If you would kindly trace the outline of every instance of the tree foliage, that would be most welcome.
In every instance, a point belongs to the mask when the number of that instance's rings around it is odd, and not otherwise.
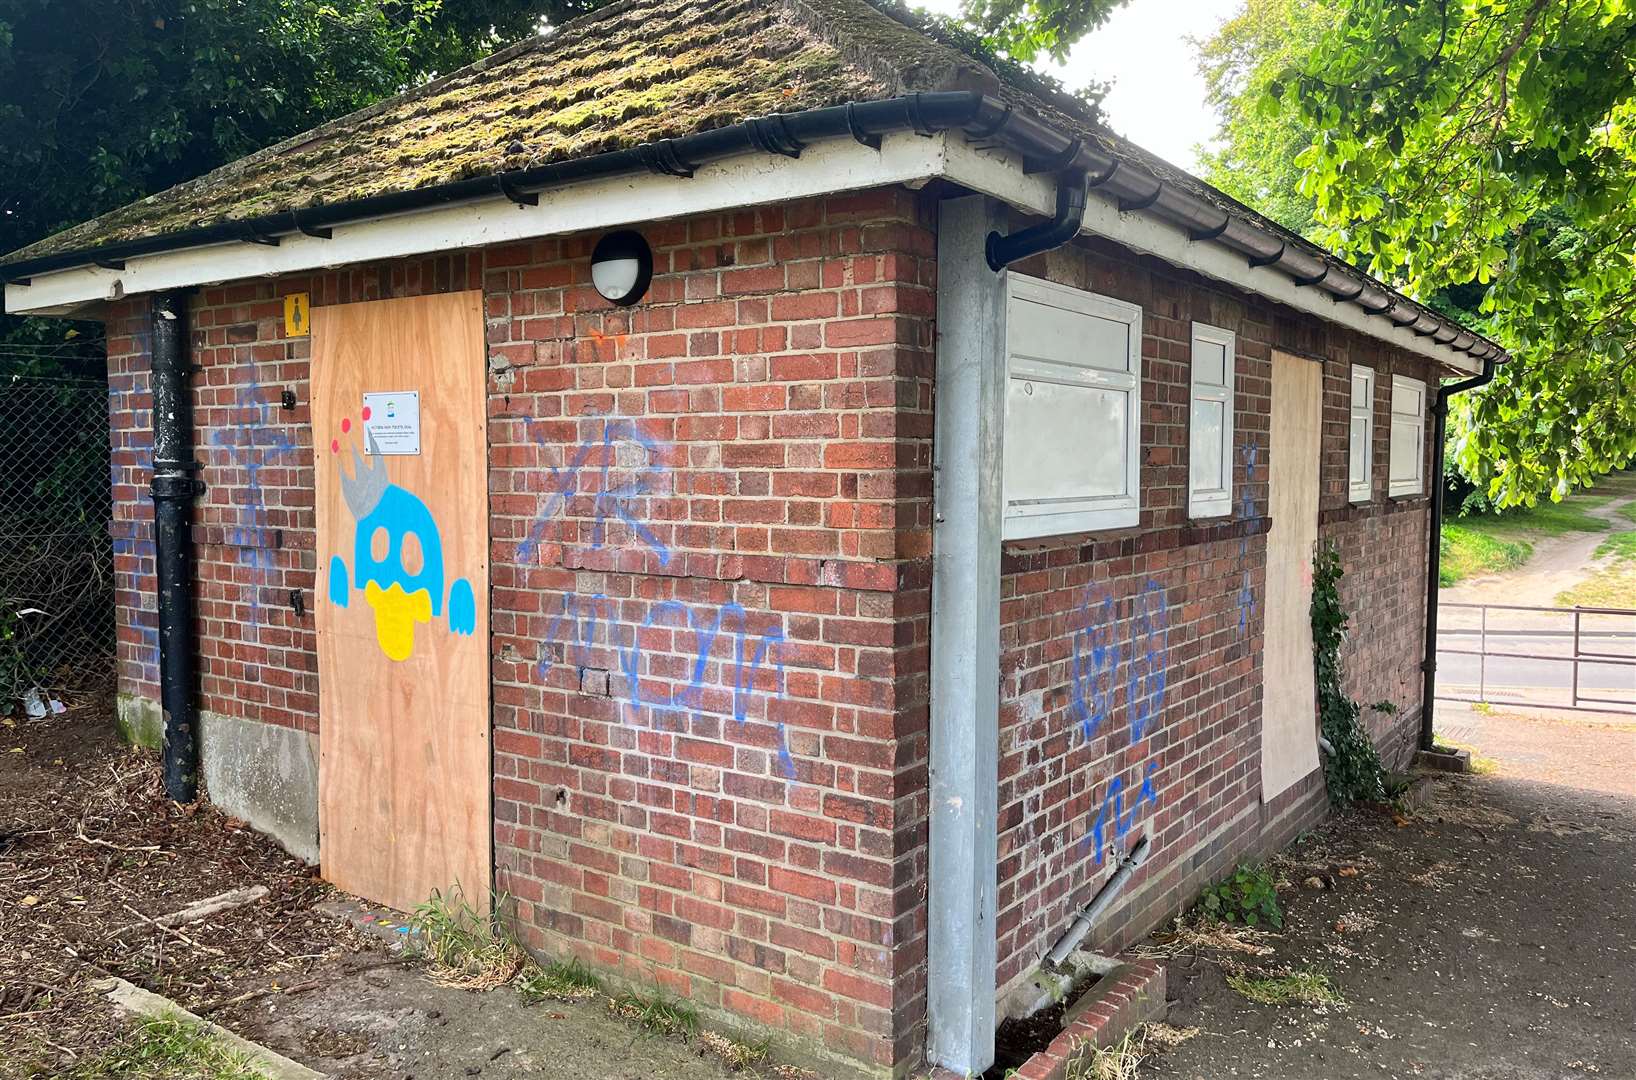
[[[1019,61],[1028,62],[1043,54],[1062,61],[1074,43],[1101,25],[1114,10],[1124,5],[1128,0],[962,0],[963,18],[982,34],[992,47]],[[1165,2],[1161,0],[1139,0],[1143,2]]]
[[[1294,161],[1313,141],[1313,129],[1295,109],[1269,111],[1260,107],[1273,80],[1311,51],[1336,16],[1337,0],[1246,0],[1242,9],[1200,46],[1199,67],[1206,84],[1207,102],[1219,116],[1217,147],[1200,150],[1201,173],[1211,184],[1294,232],[1311,236],[1317,229],[1314,199],[1301,191],[1302,168]]]
[[[1422,298],[1475,281],[1487,326],[1517,357],[1488,390],[1458,401],[1456,450],[1460,465],[1502,505],[1558,497],[1636,455],[1636,393],[1630,392],[1636,343],[1636,9],[1625,0],[1342,0],[1313,48],[1268,82],[1260,110],[1265,118],[1294,115],[1314,132],[1310,146],[1296,158],[1324,240]]]
[[[592,0],[218,0],[0,0],[0,195],[0,254],[189,178],[276,141],[480,57],[501,45],[539,31],[543,20],[558,20],[596,5]],[[0,358],[63,353],[64,324],[9,318],[0,323]]]

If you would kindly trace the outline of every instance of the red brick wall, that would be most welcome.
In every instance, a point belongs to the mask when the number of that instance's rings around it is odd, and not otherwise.
[[[924,947],[916,914],[919,835],[904,819],[903,804],[917,812],[925,746],[901,729],[898,620],[899,557],[925,555],[925,535],[899,529],[928,457],[932,237],[916,225],[912,196],[885,192],[650,227],[657,268],[650,297],[630,312],[610,311],[587,284],[589,237],[488,252],[494,569],[496,834],[499,887],[514,895],[533,947],[582,954],[595,965],[790,1033],[839,1054],[885,1067],[919,1052],[901,1025],[915,1011]]]
[[[1384,388],[1393,372],[1428,378],[1426,362],[1358,335],[1098,241],[1036,258],[1018,269],[1141,305],[1144,357],[1140,527],[1054,541],[1007,544],[1003,566],[998,929],[1000,989],[1028,974],[1107,877],[1118,857],[1147,832],[1153,841],[1147,861],[1087,944],[1115,950],[1184,906],[1234,863],[1278,843],[1324,812],[1321,775],[1262,806],[1259,768],[1263,619],[1271,353],[1277,349],[1325,360],[1321,541],[1338,543],[1348,573],[1343,592],[1355,619],[1348,649],[1350,691],[1367,702],[1392,700],[1402,711],[1376,730],[1397,756],[1417,725],[1427,499],[1385,500],[1390,395],[1377,393],[1375,502],[1355,508],[1346,505],[1349,365],[1372,363]],[[1186,514],[1190,328],[1194,320],[1237,332],[1234,513],[1231,518],[1192,522]]]
[[[158,700],[158,630],[154,571],[154,521],[149,487],[152,479],[152,401],[149,378],[150,320],[148,300],[140,298],[114,304],[106,322],[111,453],[112,536],[119,689],[122,693],[153,702]]]
[[[629,312],[611,309],[589,286],[590,236],[204,290],[192,303],[197,444],[208,489],[196,512],[203,709],[316,731],[315,554],[307,339],[283,339],[281,295],[308,290],[315,305],[482,286],[488,323],[496,871],[530,945],[551,953],[576,952],[597,966],[785,1032],[818,1051],[885,1066],[917,1056],[923,980],[924,718],[900,706],[925,696],[924,656],[901,638],[900,624],[925,603],[920,561],[927,555],[933,241],[907,191],[871,193],[649,226],[657,270],[649,298]],[[156,698],[150,507],[140,501],[150,475],[145,304],[128,303],[111,323],[121,587],[122,692]],[[921,591],[898,592],[904,572]]]

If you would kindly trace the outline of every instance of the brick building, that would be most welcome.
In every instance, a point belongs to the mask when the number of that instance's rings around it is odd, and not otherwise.
[[[1433,406],[1440,379],[1475,375],[1502,357],[1497,348],[1104,131],[1048,89],[995,71],[858,0],[627,0],[426,86],[17,252],[2,264],[8,310],[104,319],[107,327],[122,718],[134,738],[157,742],[164,725],[155,497],[155,399],[159,341],[183,325],[199,494],[188,493],[191,603],[164,642],[190,657],[207,795],[363,895],[402,907],[436,887],[506,894],[529,946],[678,994],[836,1075],[987,1066],[996,1018],[1110,876],[1145,841],[1135,872],[1083,944],[1115,951],[1179,910],[1235,862],[1280,844],[1325,813],[1306,622],[1313,543],[1335,543],[1346,568],[1351,692],[1398,708],[1372,718],[1382,752],[1400,763],[1420,732]],[[591,274],[596,246],[612,233],[637,295],[612,304]]]

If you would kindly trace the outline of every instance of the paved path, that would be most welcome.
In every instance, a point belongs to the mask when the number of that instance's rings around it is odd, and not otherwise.
[[[1383,1080],[1418,1077],[1440,1080],[1581,1080],[1636,1077],[1636,776],[1636,728],[1490,716],[1449,719],[1481,754],[1500,759],[1493,775],[1438,778],[1433,806],[1402,823],[1380,812],[1359,811],[1328,824],[1292,848],[1277,866],[1288,886],[1279,893],[1289,919],[1284,935],[1265,939],[1276,951],[1266,958],[1191,948],[1169,961],[1170,1024],[1200,1029],[1194,1037],[1144,1063],[1138,1075],[1183,1080]],[[1232,966],[1305,969],[1329,977],[1345,1003],[1315,1007],[1254,1005],[1226,985]],[[1314,890],[1301,883],[1315,875],[1326,887]]]

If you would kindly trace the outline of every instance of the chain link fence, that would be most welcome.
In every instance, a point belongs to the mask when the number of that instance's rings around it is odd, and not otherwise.
[[[36,714],[64,696],[94,693],[111,685],[115,667],[114,581],[110,534],[111,486],[106,387],[100,382],[57,379],[0,379],[0,716],[19,705]]]

